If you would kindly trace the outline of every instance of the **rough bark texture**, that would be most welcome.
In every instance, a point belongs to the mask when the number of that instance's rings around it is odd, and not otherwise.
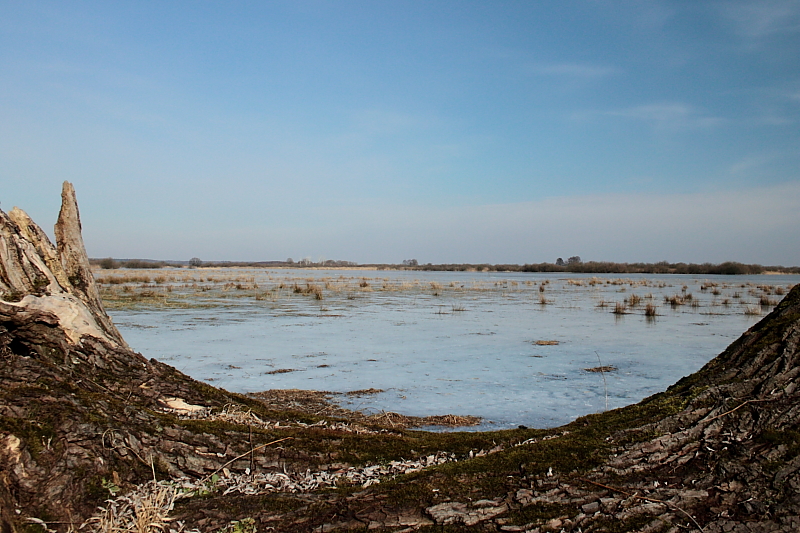
[[[103,332],[120,345],[125,346],[124,340],[105,312],[91,270],[82,237],[82,230],[76,196],[73,186],[65,180],[62,191],[62,206],[54,229],[58,248],[58,255],[69,282],[68,291],[80,298],[91,310]]]
[[[460,460],[366,487],[343,483],[337,490],[207,496],[182,501],[175,515],[203,531],[214,531],[234,520],[252,518],[259,531],[409,530],[450,531],[726,531],[800,531],[800,386],[800,287],[793,288],[776,309],[697,373],[639,404],[582,419],[554,430],[518,430],[481,434],[435,434],[401,431],[356,435],[342,426],[306,427],[320,419],[296,413],[275,411],[275,406],[198,383],[168,366],[130,351],[104,311],[93,282],[83,246],[73,188],[65,183],[56,249],[23,211],[0,212],[0,533],[26,530],[26,517],[37,517],[61,532],[81,524],[109,495],[109,482],[126,490],[153,478],[203,478],[224,466],[232,472],[319,473],[320,479],[350,467],[446,451]],[[181,418],[170,406],[188,405],[218,412],[226,405],[257,414],[259,419],[222,420]],[[288,437],[293,440],[253,452],[254,445]]]
[[[70,182],[64,182],[62,193],[62,206],[55,228],[57,248],[53,246],[45,234],[24,211],[14,208],[8,216],[0,210],[0,297],[9,303],[55,313],[69,337],[75,342],[84,334],[90,334],[121,346],[127,346],[121,335],[105,312],[94,281],[82,239],[79,213],[74,190]]]

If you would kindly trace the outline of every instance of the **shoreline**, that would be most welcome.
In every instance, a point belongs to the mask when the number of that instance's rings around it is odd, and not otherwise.
[[[263,403],[266,408],[276,410],[290,410],[306,415],[338,418],[351,423],[374,425],[380,425],[394,429],[445,428],[449,429],[473,427],[482,424],[485,420],[477,416],[448,414],[440,415],[431,415],[423,417],[405,415],[392,411],[382,411],[371,414],[343,407],[332,399],[337,396],[356,398],[384,392],[380,389],[365,389],[340,393],[328,391],[297,389],[271,389],[245,395]]]

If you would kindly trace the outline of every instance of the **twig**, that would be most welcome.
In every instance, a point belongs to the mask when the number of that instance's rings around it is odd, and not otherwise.
[[[710,422],[729,414],[734,412],[748,404],[753,403],[774,401],[778,398],[768,398],[766,399],[754,399],[748,400],[742,403],[733,409],[719,415],[712,417],[704,422]]]
[[[253,442],[252,425],[250,425],[249,428],[249,432],[250,454],[250,470],[251,476],[254,476],[254,455]]]
[[[277,443],[291,439],[295,437],[286,437],[253,448],[229,461],[207,476],[201,480],[201,483],[204,483],[209,480],[213,476],[234,462],[246,456],[255,452],[255,451]]]
[[[641,496],[635,493],[631,493],[624,490],[593,481],[578,476],[579,480],[602,488],[623,494],[633,498],[650,502],[662,504],[668,507],[681,512],[682,513],[691,520],[701,533],[704,533],[704,530],[699,524],[689,513],[676,505],[667,501]]]

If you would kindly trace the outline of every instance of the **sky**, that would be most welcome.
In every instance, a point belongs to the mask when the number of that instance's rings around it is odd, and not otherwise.
[[[539,263],[579,255],[585,260],[632,262],[739,262],[800,266],[800,0],[698,1],[305,1],[0,1],[0,208],[21,207],[52,236],[64,179],[76,185],[86,247],[91,257],[257,261],[311,258],[394,264],[412,258],[422,263]]]

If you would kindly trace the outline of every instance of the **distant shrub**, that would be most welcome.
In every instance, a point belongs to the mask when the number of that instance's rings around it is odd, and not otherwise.
[[[165,264],[162,262],[150,261],[146,261],[135,259],[121,263],[122,268],[135,269],[155,269],[162,268]]]

